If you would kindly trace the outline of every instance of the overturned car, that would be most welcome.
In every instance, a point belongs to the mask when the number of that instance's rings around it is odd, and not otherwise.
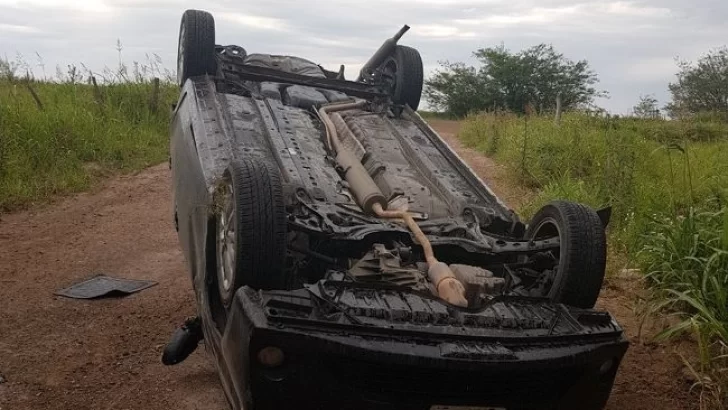
[[[203,11],[189,10],[183,14],[179,40],[178,74],[181,90],[171,125],[171,164],[174,188],[174,218],[195,290],[198,315],[176,331],[162,358],[167,365],[181,362],[204,337],[206,348],[213,353],[226,397],[234,409],[437,409],[466,407],[480,409],[602,409],[628,344],[620,327],[608,313],[592,309],[600,291],[605,270],[607,210],[597,212],[581,204],[559,201],[544,206],[527,225],[520,221],[417,114],[423,80],[422,60],[415,49],[396,44],[408,27],[386,41],[362,69],[356,81],[345,80],[343,67],[331,72],[303,58],[249,53],[240,46],[216,46],[213,16]]]

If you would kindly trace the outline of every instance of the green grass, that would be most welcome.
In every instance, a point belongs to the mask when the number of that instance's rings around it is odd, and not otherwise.
[[[728,385],[728,233],[728,125],[707,117],[685,121],[645,120],[630,118],[606,118],[573,113],[565,115],[558,126],[548,117],[520,117],[508,114],[482,114],[467,118],[461,129],[460,136],[464,143],[493,157],[508,168],[515,179],[535,190],[538,195],[521,210],[527,218],[548,201],[555,199],[575,200],[596,207],[611,205],[614,211],[609,231],[611,248],[635,263],[647,276],[652,295],[651,305],[654,310],[679,316],[678,323],[658,336],[665,338],[688,332],[695,336],[700,348],[701,385],[708,393],[705,402],[719,409]]]
[[[666,311],[678,317],[678,323],[658,334],[657,339],[665,339],[689,332],[696,336],[700,361],[698,369],[694,370],[702,388],[701,401],[705,408],[724,408],[728,382],[728,306],[728,206],[716,211],[698,211],[693,208],[686,215],[656,217],[650,225],[650,230],[644,233],[645,245],[637,254],[654,292],[652,311]]]
[[[55,195],[76,192],[87,188],[100,175],[121,171],[133,171],[164,161],[168,151],[168,127],[170,107],[176,97],[176,88],[166,82],[161,83],[157,100],[152,98],[154,88],[151,81],[140,76],[129,82],[124,76],[114,84],[100,85],[97,92],[88,82],[45,82],[29,81],[6,75],[0,82],[0,211],[16,209],[34,202],[44,201]],[[37,94],[41,107],[32,96],[31,89]]]
[[[577,114],[568,114],[563,117],[560,126],[554,126],[552,118],[485,114],[468,118],[462,126],[460,137],[466,144],[492,156],[509,167],[510,171],[525,185],[536,189],[540,194],[522,210],[528,217],[543,204],[556,197],[577,200],[595,207],[613,205],[615,213],[614,227],[620,231],[616,237],[624,245],[639,245],[646,227],[655,213],[681,214],[691,207],[728,202],[728,126],[721,124],[696,125],[665,121],[626,119],[609,119]],[[684,130],[691,130],[709,128],[711,132],[680,140],[675,137]]]

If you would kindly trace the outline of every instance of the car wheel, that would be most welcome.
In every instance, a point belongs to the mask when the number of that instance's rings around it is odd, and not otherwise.
[[[413,48],[405,46],[397,45],[393,53],[392,57],[385,61],[383,69],[384,74],[392,85],[392,99],[395,104],[408,105],[414,110],[418,108],[421,97],[423,85],[423,68],[421,56],[417,50]]]
[[[216,70],[215,47],[215,25],[213,16],[208,12],[197,10],[186,10],[183,14],[180,27],[178,47],[177,76],[178,82],[181,87],[188,78],[208,74],[214,74]]]
[[[584,205],[565,201],[553,201],[539,210],[528,225],[525,236],[529,240],[559,237],[560,245],[559,251],[550,253],[553,263],[552,269],[545,270],[550,275],[547,279],[548,285],[542,288],[543,296],[557,302],[580,308],[592,308],[597,300],[604,278],[606,262],[606,236],[602,222],[594,210]]]
[[[284,268],[286,253],[286,231],[287,223],[279,173],[258,160],[245,159],[233,161],[226,170],[217,189],[215,201],[216,211],[216,279],[221,300],[226,309],[229,308],[236,290],[245,285],[258,289],[284,289],[288,283]]]

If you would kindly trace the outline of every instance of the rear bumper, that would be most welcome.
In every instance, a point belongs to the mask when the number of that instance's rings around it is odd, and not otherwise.
[[[446,337],[441,334],[409,336],[394,331],[390,334],[368,334],[335,327],[283,324],[271,319],[271,312],[261,304],[260,294],[243,287],[237,294],[221,344],[221,351],[240,406],[254,410],[283,409],[396,409],[429,410],[433,405],[499,407],[509,409],[572,409],[587,410],[603,408],[609,396],[617,369],[628,345],[622,335],[608,339],[602,337],[540,343],[536,338],[510,343]],[[279,347],[284,353],[283,365],[268,369],[260,364],[255,355],[266,346]]]

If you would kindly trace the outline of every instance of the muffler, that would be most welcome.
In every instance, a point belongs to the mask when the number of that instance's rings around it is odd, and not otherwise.
[[[428,267],[428,278],[434,286],[437,296],[451,304],[464,307],[468,305],[464,287],[454,274],[447,264],[437,261],[431,244],[410,213],[406,211],[386,211],[387,201],[379,188],[354,154],[344,148],[338,137],[337,130],[328,113],[365,107],[366,101],[339,103],[325,105],[318,109],[318,113],[326,129],[329,148],[335,153],[337,165],[343,170],[344,177],[359,206],[368,214],[390,219],[399,219],[403,221],[413,234],[423,249]]]

